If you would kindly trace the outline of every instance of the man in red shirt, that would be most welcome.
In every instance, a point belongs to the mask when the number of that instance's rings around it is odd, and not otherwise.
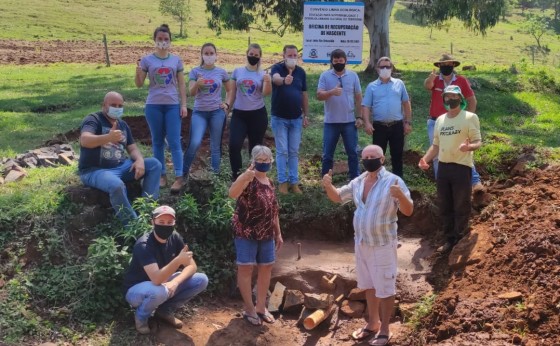
[[[443,54],[438,61],[434,62],[434,66],[439,68],[438,72],[435,68],[424,82],[424,87],[432,92],[429,116],[427,123],[427,128],[430,145],[433,143],[433,132],[436,119],[447,112],[443,102],[442,94],[444,89],[450,85],[455,85],[459,86],[467,102],[466,109],[469,112],[475,113],[477,104],[477,100],[468,80],[464,77],[456,74],[454,68],[460,65],[460,62],[456,60],[449,54]],[[473,165],[472,172],[472,180],[473,192],[483,189],[478,172]],[[437,176],[438,164],[437,156],[433,161],[434,174]]]

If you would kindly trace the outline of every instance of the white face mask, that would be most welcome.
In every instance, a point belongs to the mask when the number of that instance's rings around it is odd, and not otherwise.
[[[167,41],[155,41],[155,47],[164,50],[169,49],[171,45],[171,42]]]
[[[203,55],[202,58],[205,65],[213,65],[215,62],[217,58],[217,56],[215,55]]]
[[[296,67],[297,63],[297,59],[293,58],[286,58],[285,60],[285,64],[287,68],[292,69]]]
[[[124,112],[124,108],[110,107],[112,106],[110,106],[107,112],[107,114],[110,118],[114,119],[118,119],[122,118],[123,112]]]
[[[391,77],[391,75],[392,69],[380,69],[379,72],[379,77],[383,79],[387,79]]]

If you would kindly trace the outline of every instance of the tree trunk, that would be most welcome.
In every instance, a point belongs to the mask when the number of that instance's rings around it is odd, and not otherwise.
[[[389,28],[389,23],[391,12],[395,3],[395,0],[356,0],[359,2],[364,2],[365,7],[364,24],[367,28],[370,40],[370,59],[365,72],[372,72],[378,59],[384,56],[390,57]]]
[[[184,16],[179,16],[180,26],[180,35],[179,35],[181,38],[184,37],[183,32],[183,28],[184,20],[185,22]]]

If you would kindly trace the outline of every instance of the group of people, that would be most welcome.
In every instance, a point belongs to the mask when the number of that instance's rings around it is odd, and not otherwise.
[[[128,126],[122,119],[124,98],[116,92],[107,92],[100,111],[87,116],[81,125],[79,175],[84,184],[107,192],[117,216],[125,225],[136,216],[126,195],[126,182],[142,179],[143,195],[157,199],[160,187],[167,185],[164,155],[166,142],[170,149],[175,175],[172,191],[181,191],[206,129],[210,131],[212,172],[220,171],[222,136],[227,116],[231,112],[229,154],[233,181],[228,194],[237,201],[232,223],[237,256],[238,284],[244,303],[243,318],[253,325],[274,322],[274,318],[266,309],[265,303],[275,256],[283,243],[278,215],[275,183],[266,175],[275,160],[277,168],[278,193],[302,193],[299,185],[298,158],[303,129],[309,124],[309,112],[306,73],[297,63],[298,51],[296,46],[286,45],[283,50],[283,61],[274,65],[270,74],[261,69],[262,49],[256,44],[249,45],[246,65],[235,69],[231,75],[216,65],[217,49],[212,43],[202,45],[200,65],[190,71],[187,91],[181,58],[170,53],[171,32],[165,24],[154,31],[155,52],[140,59],[136,71],[136,86],[141,87],[148,76],[150,84],[145,113],[152,136],[153,158],[144,158],[136,146]],[[407,216],[413,213],[413,203],[403,177],[403,152],[405,136],[412,131],[412,112],[410,98],[402,80],[392,77],[395,68],[390,58],[382,57],[376,63],[377,78],[366,87],[363,99],[358,74],[346,68],[347,58],[344,51],[336,49],[330,54],[331,68],[320,75],[316,96],[324,105],[322,180],[328,198],[334,202],[353,201],[356,207],[354,216],[356,267],[359,288],[365,289],[370,318],[366,326],[351,334],[358,341],[375,335],[371,345],[384,345],[390,340],[389,321],[396,291],[397,261],[397,210]],[[480,126],[476,113],[476,98],[467,80],[453,71],[459,62],[447,54],[433,64],[437,67],[425,80],[424,87],[432,93],[428,125],[429,149],[417,165],[425,171],[433,161],[440,209],[447,241],[440,251],[449,251],[467,230],[471,204],[472,187],[481,183],[474,166],[472,152],[481,146]],[[181,324],[172,311],[206,288],[209,278],[198,272],[192,253],[174,230],[175,212],[169,205],[154,209],[152,217],[153,230],[137,240],[125,279],[125,298],[135,310],[136,329],[141,333],[149,333],[148,318],[153,314],[179,328]],[[347,156],[349,183],[339,188],[332,186],[332,172],[335,148],[341,136]],[[181,119],[189,115],[186,106],[187,93],[195,98],[188,147],[183,156],[181,145]],[[275,139],[276,155],[274,161],[272,151],[262,143],[269,120],[263,97],[271,94],[271,124]],[[361,175],[357,130],[361,128],[372,137],[372,144],[361,150]],[[244,171],[241,151],[247,137],[252,161]],[[251,284],[254,265],[258,266],[256,304],[252,301]],[[392,173],[384,168],[387,144],[390,148]]]

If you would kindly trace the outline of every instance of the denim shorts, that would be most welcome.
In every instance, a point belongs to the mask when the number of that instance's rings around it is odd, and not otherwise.
[[[264,265],[273,264],[275,261],[275,242],[273,239],[269,240],[253,240],[236,237],[235,240],[235,244],[237,257],[236,261],[237,265]]]

